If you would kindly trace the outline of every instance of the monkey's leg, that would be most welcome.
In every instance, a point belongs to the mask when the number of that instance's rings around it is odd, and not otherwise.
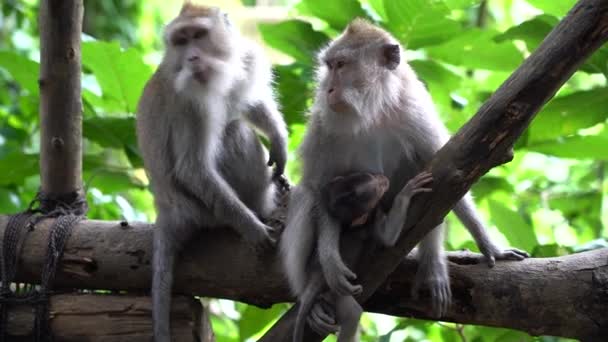
[[[418,250],[418,255],[419,265],[414,285],[412,289],[412,297],[417,298],[421,287],[424,285],[429,287],[432,304],[433,316],[440,317],[446,314],[451,301],[451,293],[450,284],[443,244],[443,223],[428,233],[420,243]]]
[[[276,205],[276,188],[271,179],[271,170],[267,165],[266,154],[256,134],[244,121],[237,119],[229,123],[225,130],[224,137],[224,154],[220,159],[220,169],[227,181],[235,191],[242,202],[259,216],[268,217]]]
[[[153,269],[152,292],[153,318],[154,342],[168,342],[171,340],[170,336],[170,316],[171,296],[174,272],[175,261],[177,256],[185,241],[193,235],[196,229],[194,225],[187,225],[184,221],[172,220],[168,218],[167,212],[160,210],[154,231],[153,242]],[[170,215],[177,215],[173,213]]]
[[[340,326],[337,342],[354,342],[359,341],[358,328],[361,315],[363,311],[361,307],[352,296],[338,296],[336,299],[336,318]]]

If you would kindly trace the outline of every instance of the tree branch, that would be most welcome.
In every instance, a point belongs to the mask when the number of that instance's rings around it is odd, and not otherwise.
[[[439,224],[453,207],[479,178],[492,168],[511,160],[513,145],[540,109],[574,73],[580,64],[608,39],[608,0],[580,0],[568,14],[551,32],[542,43],[501,86],[469,122],[462,127],[434,157],[426,169],[434,175],[433,192],[419,195],[412,203],[402,235],[394,248],[376,252],[364,253],[356,270],[358,281],[363,287],[363,294],[356,299],[363,304],[396,268],[401,261],[428,232]],[[293,328],[282,319],[260,341],[290,341]],[[321,341],[323,337],[314,335],[308,328],[307,342]],[[269,340],[266,336],[275,336]],[[294,306],[290,312],[297,310]]]
[[[608,317],[604,314],[608,303],[608,248],[557,258],[531,259],[520,262],[500,262],[490,270],[477,254],[462,252],[450,253],[450,272],[454,302],[444,320],[462,323],[488,325],[523,330],[533,334],[548,334],[579,338],[586,338],[608,333]],[[227,230],[206,231],[188,245],[181,257],[177,268],[175,292],[183,294],[232,299],[264,307],[292,300],[275,250],[259,256],[242,241],[234,231]],[[126,225],[116,222],[86,220],[77,225],[67,243],[63,260],[58,269],[55,284],[56,289],[90,289],[127,290],[132,294],[147,293],[150,287],[153,225],[140,223]],[[409,256],[365,304],[365,310],[408,317],[429,318],[430,306],[427,296],[415,301],[409,296],[412,276],[416,271],[416,261]],[[44,258],[49,228],[54,221],[49,219],[40,223],[25,239],[16,279],[20,282],[38,283]],[[7,216],[0,216],[0,238],[6,226]]]

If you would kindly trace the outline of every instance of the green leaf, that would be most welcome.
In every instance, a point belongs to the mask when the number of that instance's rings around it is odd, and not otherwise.
[[[314,84],[312,80],[312,67],[301,64],[292,64],[290,65],[281,65],[275,66],[276,79],[277,83],[277,89],[283,115],[288,126],[297,123],[305,123],[305,118],[304,114],[309,106],[309,100],[313,95],[314,89]]]
[[[367,2],[373,12],[375,12],[381,19],[381,20],[385,22],[388,21],[388,16],[385,10],[384,0],[368,0]],[[392,0],[387,0],[390,1]]]
[[[488,200],[491,218],[498,228],[505,236],[513,247],[517,247],[526,250],[531,251],[538,243],[534,230],[522,217],[521,214],[507,207],[501,203],[494,200]]]
[[[87,188],[94,187],[99,189],[106,194],[121,192],[134,188],[144,188],[145,184],[139,179],[132,174],[131,169],[125,168],[119,168],[109,164],[106,157],[102,155],[97,155],[85,154],[83,160],[83,179]]]
[[[461,78],[456,74],[435,61],[427,60],[415,60],[408,62],[416,72],[420,79],[426,84],[432,95],[434,102],[441,105],[446,108],[450,107],[451,101],[451,93],[459,88],[461,84]]]
[[[588,135],[586,136],[574,136],[556,140],[557,141],[544,142],[527,146],[528,150],[534,151],[558,157],[576,159],[595,159],[597,160],[608,159],[608,136],[604,135]]]
[[[10,185],[14,184],[18,185],[23,184],[26,178],[38,174],[39,170],[39,154],[27,154],[16,152],[3,156],[0,160],[0,179],[0,185]]]
[[[472,189],[475,199],[479,200],[491,194],[495,191],[502,190],[508,193],[514,193],[514,186],[509,183],[504,177],[484,176],[478,182],[473,185]]]
[[[17,196],[14,192],[6,188],[0,187],[0,212],[4,214],[15,213],[21,210],[18,204],[14,199]]]
[[[97,143],[102,147],[117,148],[122,148],[126,145],[136,145],[135,121],[135,117],[91,117],[93,118],[88,118],[83,121],[83,135],[88,139]]]
[[[38,82],[39,72],[39,63],[35,62],[13,52],[5,51],[0,51],[0,68],[4,69],[13,77],[15,81],[19,83],[22,88],[37,96],[39,92]]]
[[[526,44],[528,51],[532,52],[538,47],[543,40],[557,24],[559,21],[555,16],[544,14],[522,23],[509,29],[495,38],[498,43],[507,40],[523,40]],[[580,70],[590,73],[602,73],[608,76],[608,47],[603,47],[592,54],[581,67]]]
[[[269,309],[261,309],[252,305],[248,305],[243,313],[238,323],[240,339],[243,341],[257,333],[267,325],[275,320],[285,311],[285,307],[282,305],[274,305]]]
[[[537,245],[531,253],[532,257],[541,258],[561,256],[571,254],[573,251],[571,247],[561,246],[557,244],[549,244],[547,245]]]
[[[506,40],[514,40],[518,39],[524,41],[529,51],[534,51],[546,36],[559,21],[556,17],[544,14],[510,28],[503,33],[495,37],[496,42],[502,42]]]
[[[456,9],[465,9],[470,7],[480,2],[480,0],[443,0],[446,6],[453,10]]]
[[[119,101],[124,111],[133,114],[136,110],[137,103],[145,84],[152,74],[152,69],[144,63],[142,55],[134,49],[122,50],[117,42],[110,42],[95,41],[82,43],[82,63],[86,67],[94,74],[102,90],[104,97]]]
[[[142,167],[143,165],[137,143],[134,117],[93,117],[87,118],[83,121],[83,136],[103,147],[119,149],[123,149],[130,161],[133,167]]]
[[[299,13],[299,14],[316,17],[326,22],[334,29],[340,31],[345,28],[350,21],[357,17],[368,18],[367,14],[363,9],[359,1],[347,0],[303,0],[295,6]]]
[[[389,20],[384,24],[397,38],[406,44],[409,49],[416,49],[425,46],[438,44],[449,40],[460,34],[462,30],[461,25],[456,21],[448,18],[449,10],[442,2],[423,0],[414,0],[412,1],[389,1],[385,2],[385,9]]]
[[[548,104],[537,116],[528,129],[529,133],[528,140],[528,144],[535,145],[533,144],[547,140],[551,140],[561,137],[577,133],[580,129],[590,127],[598,123],[603,122],[608,118],[608,88],[599,88],[586,91],[581,91],[553,99]]]
[[[427,48],[428,53],[432,58],[436,58],[448,63],[468,68],[504,71],[511,71],[518,67],[524,59],[521,53],[512,42],[508,42],[498,43],[494,41],[495,31],[489,29],[485,30],[475,29],[470,30],[447,42],[437,46],[432,46]]]
[[[314,64],[314,57],[320,48],[329,41],[329,37],[322,32],[314,31],[311,24],[300,20],[290,20],[272,24],[262,23],[258,25],[259,30],[264,40],[269,46],[290,56],[302,63],[309,65]]]
[[[570,9],[576,4],[576,0],[527,0],[527,2],[546,13],[553,15],[557,17],[561,17],[565,16]]]

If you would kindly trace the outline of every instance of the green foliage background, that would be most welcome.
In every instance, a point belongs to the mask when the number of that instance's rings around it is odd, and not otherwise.
[[[448,128],[455,132],[501,84],[574,4],[572,0],[402,0],[303,0],[299,1],[279,1],[280,20],[267,20],[266,9],[249,8],[250,17],[261,18],[257,26],[251,25],[244,31],[264,42],[277,62],[275,69],[278,96],[291,131],[289,177],[298,180],[298,164],[292,157],[305,128],[305,113],[311,102],[315,52],[340,32],[351,19],[357,16],[368,18],[390,31],[408,48],[408,59],[428,87]],[[607,246],[608,194],[606,163],[608,156],[608,88],[608,47],[604,47],[591,57],[543,110],[517,143],[514,160],[484,176],[473,188],[477,203],[493,235],[500,243],[529,250],[534,256],[553,256]],[[84,42],[82,47],[84,124],[84,180],[91,209],[89,217],[99,219],[153,220],[155,216],[151,197],[135,140],[134,113],[140,92],[159,60],[161,24],[175,14],[179,5],[159,0],[134,1],[86,1]],[[38,111],[39,97],[37,85],[39,50],[36,1],[3,1],[0,16],[0,213],[11,213],[23,209],[34,196],[39,185],[38,173],[39,131]],[[511,330],[430,322],[368,314],[363,320],[363,341],[499,341],[558,340],[550,337],[533,337]],[[217,341],[238,341],[257,336],[285,310],[286,305],[276,305],[269,311],[231,301],[209,299]],[[469,235],[453,217],[448,216],[447,248],[477,250]],[[228,11],[242,13],[245,8],[237,1],[215,1]],[[255,5],[255,1],[242,1],[247,6]]]

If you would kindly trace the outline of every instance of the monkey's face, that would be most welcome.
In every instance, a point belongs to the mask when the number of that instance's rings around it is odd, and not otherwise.
[[[385,103],[396,93],[392,83],[396,78],[395,74],[400,61],[400,48],[391,38],[374,27],[359,27],[355,29],[350,28],[324,50],[319,57],[319,66],[318,73],[319,87],[316,100],[324,113],[328,111],[325,121],[335,129],[348,129],[355,132],[362,128],[373,126],[379,119],[379,115],[384,109]]]
[[[207,88],[210,84],[218,82],[224,72],[231,68],[228,66],[232,51],[230,32],[227,19],[219,10],[211,10],[204,16],[197,16],[193,17],[181,15],[168,25],[166,31],[166,37],[167,51],[165,57],[175,75],[175,86],[178,91],[188,89]]]

